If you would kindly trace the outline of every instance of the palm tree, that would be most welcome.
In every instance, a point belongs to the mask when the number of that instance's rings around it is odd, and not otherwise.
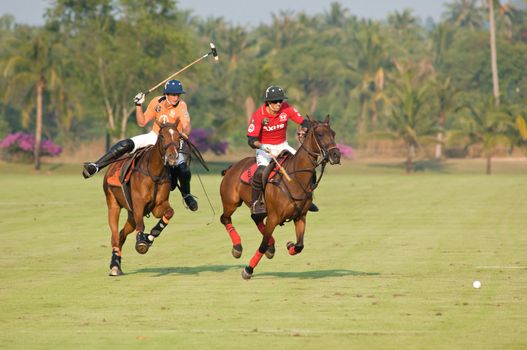
[[[449,24],[445,22],[441,22],[434,28],[431,34],[433,47],[432,50],[434,68],[439,69],[444,61],[445,54],[451,46],[454,40],[455,32],[454,28]]]
[[[403,35],[411,31],[415,30],[418,26],[418,22],[416,17],[412,13],[412,9],[406,9],[402,12],[396,12],[389,15],[388,19],[388,23],[397,31],[399,35]]]
[[[481,7],[478,7],[477,4],[478,0],[455,0],[451,3],[446,3],[447,10],[442,17],[449,23],[453,24],[458,27],[462,27],[472,29],[480,29],[483,25],[483,13]]]
[[[492,75],[493,89],[493,93],[496,105],[499,106],[500,102],[499,80],[498,76],[497,57],[496,44],[495,31],[495,27],[494,8],[495,2],[499,4],[499,0],[490,0],[488,4],[489,8],[489,21],[490,33],[491,63]]]
[[[429,114],[426,108],[430,100],[430,86],[428,82],[428,71],[421,68],[426,65],[422,64],[418,67],[411,65],[404,65],[398,64],[398,75],[394,82],[393,89],[394,99],[390,116],[388,120],[388,132],[386,136],[403,141],[407,149],[406,163],[406,172],[410,173],[414,172],[414,160],[416,153],[416,149],[420,147],[424,142],[432,142],[435,129],[435,120],[429,117]]]
[[[467,113],[461,117],[460,122],[461,130],[454,131],[449,135],[449,139],[468,137],[468,146],[477,144],[481,145],[483,154],[486,159],[486,174],[490,175],[492,171],[491,162],[499,146],[507,146],[511,145],[510,130],[515,126],[511,116],[502,110],[504,109],[496,105],[491,97],[484,102],[471,104],[461,108],[460,111],[466,111]]]
[[[438,160],[442,158],[442,149],[444,137],[444,129],[448,113],[456,109],[456,97],[460,91],[453,87],[451,76],[443,79],[437,79],[433,84],[434,91],[437,98],[438,106],[437,126],[438,130],[436,138],[437,142],[436,141],[435,158]]]
[[[47,89],[57,89],[63,84],[57,69],[60,64],[58,57],[54,56],[53,51],[56,46],[60,45],[52,35],[52,33],[42,30],[36,31],[30,28],[25,28],[18,33],[25,35],[25,40],[20,42],[24,43],[18,48],[18,52],[9,58],[4,68],[3,75],[11,80],[5,92],[5,98],[12,101],[21,108],[21,113],[23,120],[23,124],[29,125],[29,114],[35,111],[35,133],[34,166],[37,171],[41,166],[41,146],[44,105],[44,97]],[[35,104],[25,103],[33,97]]]
[[[379,24],[369,21],[364,24],[359,32],[352,40],[352,45],[354,54],[353,61],[349,63],[350,70],[358,76],[359,82],[355,88],[351,92],[351,98],[358,98],[360,107],[360,112],[358,124],[358,131],[359,137],[364,135],[370,130],[376,126],[379,114],[388,100],[385,94],[384,87],[384,83],[385,69],[391,66],[385,41],[380,28]]]
[[[330,27],[343,27],[346,21],[347,16],[349,15],[349,11],[347,8],[343,8],[339,2],[331,2],[329,11],[324,14],[324,23]]]

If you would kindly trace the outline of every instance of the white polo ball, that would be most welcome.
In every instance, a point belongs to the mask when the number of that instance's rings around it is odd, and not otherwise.
[[[481,282],[478,280],[473,281],[473,284],[472,284],[474,288],[479,289],[481,286]]]

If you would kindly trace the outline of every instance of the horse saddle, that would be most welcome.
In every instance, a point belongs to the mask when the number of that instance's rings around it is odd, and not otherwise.
[[[253,176],[256,171],[257,167],[256,161],[250,165],[247,169],[243,171],[240,177],[240,181],[246,184],[250,185]],[[271,182],[275,175],[278,173],[279,169],[275,162],[273,160],[266,168],[262,176],[267,181],[264,181],[264,187],[267,182]],[[285,160],[293,155],[287,150],[283,150],[276,158],[279,164],[282,165]]]
[[[121,187],[124,185],[129,183],[131,176],[136,164],[142,155],[147,151],[153,146],[148,146],[137,151],[119,160],[110,168],[107,180],[109,185]]]

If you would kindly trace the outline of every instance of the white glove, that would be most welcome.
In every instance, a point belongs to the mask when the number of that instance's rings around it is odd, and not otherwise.
[[[134,103],[137,105],[142,105],[145,101],[145,94],[143,92],[139,92],[134,98]]]
[[[270,154],[271,154],[271,149],[268,147],[261,145],[260,148],[260,150],[262,150],[267,153]]]

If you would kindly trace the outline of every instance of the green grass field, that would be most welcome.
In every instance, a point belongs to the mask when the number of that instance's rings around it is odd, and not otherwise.
[[[251,281],[244,281],[239,274],[259,245],[260,236],[243,206],[232,219],[243,240],[245,251],[240,261],[230,256],[231,242],[219,220],[221,204],[219,198],[220,175],[200,175],[216,212],[214,218],[196,174],[193,178],[193,191],[200,199],[200,210],[194,214],[184,209],[178,193],[171,198],[177,214],[146,256],[135,253],[133,238],[126,242],[123,254],[124,276],[115,278],[107,276],[111,250],[101,176],[88,180],[81,179],[79,165],[47,165],[36,175],[29,166],[0,164],[0,223],[3,249],[0,255],[0,349],[305,349],[527,349],[527,167],[524,161],[495,163],[491,177],[484,174],[484,162],[466,162],[422,165],[421,171],[409,177],[393,164],[351,162],[327,171],[315,196],[321,212],[309,214],[303,253],[289,257],[284,244],[295,236],[292,222],[276,229],[277,253],[273,260],[262,259]],[[483,282],[479,290],[472,287],[474,279]],[[150,217],[146,222],[149,229],[157,220]]]

